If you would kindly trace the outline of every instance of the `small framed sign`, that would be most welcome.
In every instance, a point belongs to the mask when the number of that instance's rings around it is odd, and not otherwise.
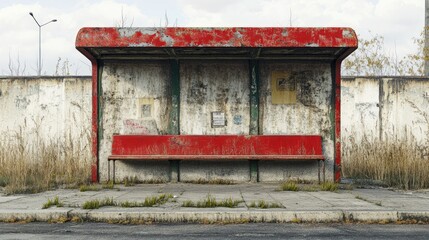
[[[214,112],[211,112],[211,118],[212,128],[218,127],[222,127],[226,126],[226,124],[225,113],[223,112],[218,111]]]

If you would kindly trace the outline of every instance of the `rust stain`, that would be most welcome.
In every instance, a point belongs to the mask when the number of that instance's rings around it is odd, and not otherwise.
[[[78,33],[76,40],[76,48],[89,47],[350,47],[357,48],[357,38],[353,29],[349,28],[124,28],[82,28]]]

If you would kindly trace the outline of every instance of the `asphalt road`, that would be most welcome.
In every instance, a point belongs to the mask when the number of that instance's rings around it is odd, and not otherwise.
[[[429,239],[429,225],[399,225],[389,224],[385,225],[343,224],[248,224],[229,225],[175,224],[131,225],[120,225],[100,223],[85,223],[81,224],[73,223],[58,224],[40,223],[31,223],[27,224],[17,223],[0,223],[0,239],[116,239],[226,239],[314,239],[387,239],[391,240],[398,239]]]

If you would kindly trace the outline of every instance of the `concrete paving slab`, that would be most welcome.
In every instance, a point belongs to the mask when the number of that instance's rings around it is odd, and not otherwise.
[[[25,196],[0,196],[0,203],[4,203],[16,200],[21,198]]]
[[[307,192],[273,192],[268,194],[277,202],[281,203],[286,209],[291,210],[302,210],[309,209],[316,210],[314,209],[322,210],[331,207],[331,204],[321,200],[311,195]]]
[[[367,189],[341,190],[337,192],[309,192],[301,191],[295,192],[279,191],[279,184],[249,183],[225,185],[171,183],[164,184],[140,184],[130,187],[115,185],[116,189],[105,189],[98,191],[81,192],[77,189],[61,189],[35,194],[23,194],[12,196],[0,195],[0,221],[27,219],[39,221],[48,221],[59,218],[76,219],[84,221],[99,221],[114,222],[133,221],[137,223],[154,221],[165,222],[306,222],[334,222],[351,221],[374,222],[390,222],[400,220],[412,220],[429,222],[429,191],[394,191],[387,189]],[[98,199],[113,198],[116,202],[131,201],[141,201],[150,196],[157,196],[163,193],[170,193],[176,196],[161,206],[137,208],[107,207],[91,210],[85,210],[80,207],[85,201]],[[242,201],[236,208],[219,207],[215,208],[192,208],[182,207],[182,203],[187,200],[200,201],[206,198],[208,194],[219,200],[230,199]],[[48,209],[41,209],[44,203],[57,195],[64,204],[62,208],[53,207]],[[262,200],[268,203],[277,203],[284,207],[261,209],[248,206],[253,202],[257,203]]]

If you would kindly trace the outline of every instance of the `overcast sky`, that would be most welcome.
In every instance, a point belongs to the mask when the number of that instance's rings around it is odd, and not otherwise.
[[[396,51],[399,57],[417,51],[412,39],[419,37],[424,25],[424,0],[213,0],[144,0],[60,0],[0,0],[0,37],[2,45],[0,49],[0,75],[10,75],[9,64],[10,60],[16,67],[18,55],[22,66],[26,65],[25,75],[37,75],[38,45],[38,27],[28,12],[32,12],[41,25],[53,19],[59,20],[42,27],[42,61],[43,65],[42,74],[54,75],[59,57],[62,63],[68,58],[70,69],[70,74],[90,75],[90,62],[77,51],[74,46],[76,34],[81,27],[106,27],[117,26],[120,22],[122,9],[126,20],[126,26],[143,27],[165,26],[165,11],[168,17],[169,26],[173,26],[177,19],[177,27],[230,27],[234,26],[241,27],[309,27],[351,27],[361,36],[367,38],[375,34],[381,35],[385,38],[386,48],[392,52]]]

